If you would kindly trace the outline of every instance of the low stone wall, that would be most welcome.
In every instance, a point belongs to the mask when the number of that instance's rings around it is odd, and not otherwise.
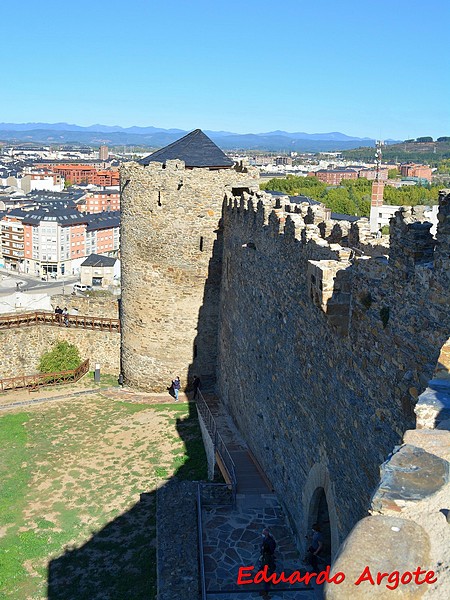
[[[200,597],[199,580],[199,564],[196,497],[197,489],[197,484],[189,481],[179,482],[172,480],[157,490],[157,600],[166,600],[195,599]]]
[[[76,314],[88,316],[92,316],[119,319],[119,301],[117,297],[108,296],[94,297],[87,297],[68,295],[55,295],[51,297],[51,303],[53,311],[58,304],[61,308],[67,307],[70,314]]]
[[[82,359],[89,358],[91,371],[94,367],[95,363],[99,363],[103,373],[119,374],[120,369],[120,335],[116,332],[89,330],[41,325],[35,325],[27,327],[0,331],[0,378],[12,377],[37,373],[39,360],[42,354],[50,349],[58,341],[67,341],[74,344],[78,348]]]

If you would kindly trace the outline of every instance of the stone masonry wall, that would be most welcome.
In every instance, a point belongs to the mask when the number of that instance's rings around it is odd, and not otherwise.
[[[273,203],[262,193],[237,200],[230,197],[224,207],[223,267],[219,325],[218,390],[249,445],[272,482],[291,519],[292,525],[301,541],[307,528],[317,517],[317,506],[313,505],[319,489],[325,490],[329,513],[332,556],[357,520],[366,514],[371,492],[378,482],[379,467],[408,428],[414,427],[414,405],[433,373],[440,351],[450,332],[449,282],[450,196],[441,196],[440,225],[435,241],[429,233],[429,226],[418,222],[411,208],[398,212],[391,227],[391,258],[350,257],[349,251],[322,239],[317,225],[307,223],[292,204],[273,209]]]
[[[58,341],[67,341],[76,345],[83,360],[89,357],[91,371],[98,362],[103,373],[120,374],[120,335],[116,332],[96,331],[41,325],[32,326],[0,331],[0,378],[36,374],[40,356],[47,351]]]
[[[86,297],[70,295],[55,295],[51,297],[51,303],[53,310],[59,305],[62,308],[67,307],[70,314],[77,314],[87,316],[92,316],[117,319],[119,318],[119,300],[115,297],[109,296],[95,297]]]
[[[216,367],[217,321],[221,275],[221,231],[219,225],[225,189],[257,187],[258,175],[256,170],[219,169],[186,169],[182,161],[167,161],[166,165],[151,163],[145,167],[136,163],[127,163],[121,167],[121,191],[122,223],[121,227],[122,283],[122,367],[126,383],[138,388],[154,391],[164,391],[176,375],[180,376],[184,387],[192,374],[200,374],[204,386],[214,381]]]

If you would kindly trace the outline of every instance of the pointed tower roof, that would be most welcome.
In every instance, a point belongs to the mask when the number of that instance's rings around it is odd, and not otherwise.
[[[214,142],[199,129],[196,129],[178,140],[146,157],[139,161],[142,165],[146,166],[151,162],[159,162],[164,163],[168,160],[173,160],[177,159],[185,162],[186,167],[191,167],[230,168],[234,164]]]

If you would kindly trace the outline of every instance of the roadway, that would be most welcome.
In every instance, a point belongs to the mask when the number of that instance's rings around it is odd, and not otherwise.
[[[4,269],[0,269],[0,295],[8,295],[16,291],[20,291],[24,293],[44,293],[48,295],[63,294],[71,294],[73,284],[79,281],[79,276],[70,276],[60,277],[56,280],[43,281],[39,278],[28,274],[18,273],[13,273]]]

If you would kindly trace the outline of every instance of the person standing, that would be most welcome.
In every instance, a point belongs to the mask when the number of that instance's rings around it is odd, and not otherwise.
[[[311,545],[308,549],[308,560],[312,567],[315,573],[318,571],[318,557],[323,547],[323,538],[320,527],[317,523],[312,526],[312,538]]]
[[[196,400],[198,396],[198,393],[201,387],[201,381],[199,377],[195,375],[192,386],[193,388],[193,399]]]
[[[57,315],[57,317],[56,317],[59,323],[61,323],[63,310],[57,304],[57,307],[55,309],[55,315]]]
[[[181,387],[180,377],[178,375],[172,382],[172,386],[174,391],[175,399],[176,402],[178,402],[179,398],[178,399],[180,389]]]
[[[270,576],[275,572],[276,568],[275,556],[276,542],[269,530],[266,528],[262,531],[263,539],[261,547],[260,567],[262,571],[267,565],[267,575]],[[269,591],[270,589],[270,582],[264,582],[264,590],[259,594],[266,600],[270,599]]]

